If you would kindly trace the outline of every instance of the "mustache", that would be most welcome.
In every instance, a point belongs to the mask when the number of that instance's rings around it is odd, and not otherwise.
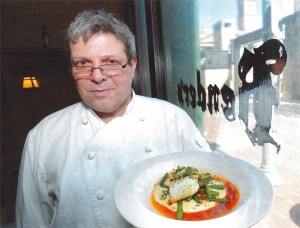
[[[106,90],[113,89],[116,87],[112,85],[107,81],[102,81],[102,82],[98,84],[93,84],[95,83],[86,86],[85,89],[86,90],[90,92],[95,91],[101,91]],[[85,80],[88,78],[80,78],[75,80],[76,82],[81,80]]]
[[[91,92],[94,91],[102,91],[107,90],[114,89],[114,86],[108,85],[100,85],[102,86],[97,85],[93,85],[88,87],[87,86],[86,90]]]

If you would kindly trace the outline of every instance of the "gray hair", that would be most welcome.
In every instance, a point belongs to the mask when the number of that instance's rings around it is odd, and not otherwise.
[[[75,43],[78,38],[82,37],[83,41],[87,42],[89,38],[93,35],[97,33],[109,33],[113,34],[116,38],[120,40],[124,43],[129,65],[132,59],[137,57],[136,56],[135,38],[134,36],[126,24],[112,16],[113,15],[103,10],[89,10],[81,12],[77,15],[75,19],[70,25],[66,33],[65,40],[68,53],[69,51],[69,43]]]

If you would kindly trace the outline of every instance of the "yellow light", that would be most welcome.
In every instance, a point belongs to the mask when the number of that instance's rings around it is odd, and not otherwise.
[[[23,89],[36,88],[40,87],[39,86],[39,85],[35,77],[33,76],[25,76],[23,79]]]

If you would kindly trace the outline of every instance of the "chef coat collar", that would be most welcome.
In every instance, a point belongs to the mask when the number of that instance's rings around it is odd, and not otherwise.
[[[128,114],[132,109],[134,105],[136,99],[136,95],[133,89],[132,90],[132,98],[130,102],[127,107],[125,112],[124,115]]]
[[[88,119],[92,126],[94,133],[98,131],[98,130],[104,126],[105,126],[105,123],[99,117],[94,110],[89,107],[86,105],[85,104],[86,108],[86,112],[85,113]],[[126,109],[125,113],[122,115],[127,115],[133,108],[136,99],[136,95],[133,89],[132,90],[132,98]]]

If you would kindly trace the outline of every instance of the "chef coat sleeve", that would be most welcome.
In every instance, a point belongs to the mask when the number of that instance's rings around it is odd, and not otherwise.
[[[43,179],[43,174],[39,173],[38,162],[39,155],[37,152],[38,142],[32,134],[32,132],[29,132],[25,144],[21,161],[18,183],[16,205],[16,223],[17,227],[24,227],[37,228],[50,227],[51,219],[51,210],[49,206],[51,203],[48,196],[47,191],[47,186],[45,180],[45,176]]]

